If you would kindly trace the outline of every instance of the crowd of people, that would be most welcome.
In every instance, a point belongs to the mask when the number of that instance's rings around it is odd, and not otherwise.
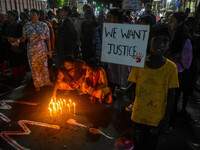
[[[106,15],[102,10],[96,19],[93,9],[87,5],[84,6],[84,11],[85,19],[80,21],[78,17],[77,12],[73,12],[68,6],[63,6],[62,9],[58,9],[56,16],[52,11],[48,11],[32,9],[30,12],[26,11],[18,15],[17,11],[10,11],[5,15],[0,13],[0,52],[1,74],[6,77],[5,67],[9,65],[14,80],[20,82],[24,80],[26,72],[30,70],[32,74],[33,82],[36,91],[40,91],[43,86],[49,86],[53,87],[52,98],[55,98],[58,90],[76,90],[80,94],[90,94],[90,103],[112,103],[116,93],[114,94],[116,88],[124,87],[123,91],[119,89],[117,94],[129,94],[131,103],[125,110],[132,111],[131,119],[134,124],[134,145],[136,150],[156,149],[159,133],[169,130],[168,125],[173,129],[176,119],[177,107],[180,94],[183,93],[182,111],[186,114],[186,108],[189,97],[192,93],[199,73],[200,47],[200,5],[192,16],[184,12],[175,12],[170,15],[164,23],[156,19],[155,15],[151,12],[151,5],[147,4],[145,8],[145,12],[135,21],[132,20],[129,11],[125,12],[118,9],[111,9]],[[101,62],[103,22],[112,23],[118,23],[150,25],[150,32],[147,50],[147,54],[144,68],[140,68]],[[53,68],[52,63],[52,56],[58,60],[57,69]],[[57,76],[56,81],[53,81],[54,72],[57,72]],[[20,21],[17,17],[20,16]],[[53,53],[58,55],[51,55]]]

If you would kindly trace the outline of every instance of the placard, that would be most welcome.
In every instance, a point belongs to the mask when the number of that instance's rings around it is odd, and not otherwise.
[[[102,46],[101,61],[111,63],[120,64],[124,65],[140,67],[144,67],[144,65],[146,54],[147,45],[149,34],[149,26],[147,25],[142,25],[124,24],[108,23],[104,23],[103,28],[103,35]]]

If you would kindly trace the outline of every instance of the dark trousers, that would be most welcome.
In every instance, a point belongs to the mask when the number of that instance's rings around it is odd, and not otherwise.
[[[158,129],[159,128],[151,126],[135,123],[135,122],[133,123],[134,129],[134,133],[133,131],[134,137],[133,135],[134,150],[155,150],[158,143],[159,136]]]

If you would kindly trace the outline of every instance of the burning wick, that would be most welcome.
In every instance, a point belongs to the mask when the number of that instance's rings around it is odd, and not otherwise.
[[[74,107],[74,115],[75,113],[75,103],[73,103]]]
[[[71,100],[69,100],[70,104],[71,107]]]
[[[70,105],[68,103],[67,105],[69,108],[69,113],[70,111]]]

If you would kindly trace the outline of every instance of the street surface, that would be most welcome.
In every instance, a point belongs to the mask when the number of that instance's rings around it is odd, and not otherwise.
[[[39,93],[35,92],[31,79],[26,79],[28,80],[15,87],[8,79],[1,78],[0,91],[0,100],[15,100],[16,102],[8,101],[2,104],[2,101],[0,105],[0,114],[3,114],[8,120],[0,118],[0,130],[1,134],[0,141],[0,149],[6,150],[10,150],[22,147],[28,149],[39,150],[43,149],[48,150],[63,150],[61,149],[70,150],[113,150],[116,141],[122,133],[122,132],[131,127],[131,121],[130,119],[131,113],[125,111],[125,106],[129,105],[130,101],[126,95],[121,99],[115,97],[113,105],[101,104],[90,104],[88,95],[80,95],[75,91],[71,91],[66,95],[62,92],[59,93],[60,98],[70,99],[76,103],[76,114],[73,113],[73,107],[71,107],[70,113],[67,107],[63,109],[63,114],[52,118],[49,115],[48,104],[49,104],[52,91],[52,88],[48,87],[43,87]],[[162,134],[160,138],[157,150],[196,150],[200,149],[198,144],[200,144],[200,93],[198,83],[194,92],[194,97],[191,97],[187,109],[190,114],[191,115],[178,113],[178,116],[176,126],[172,131],[166,134]],[[89,127],[93,127],[99,129],[105,134],[114,138],[110,139],[102,135],[97,134],[95,135],[89,132]],[[66,123],[69,119],[73,119],[78,123],[88,127],[83,127]],[[129,132],[123,136],[130,137]],[[15,131],[19,131],[18,136]],[[20,101],[22,103],[15,103]],[[13,131],[11,132],[4,132],[6,131]],[[181,106],[181,101],[179,103]]]

